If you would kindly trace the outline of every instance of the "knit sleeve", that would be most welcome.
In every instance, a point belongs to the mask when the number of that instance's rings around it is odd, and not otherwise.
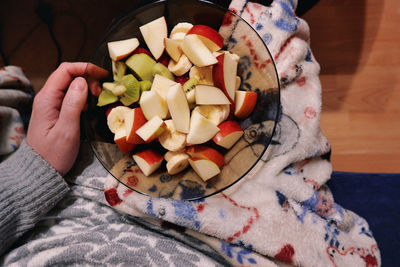
[[[0,163],[0,256],[25,232],[33,227],[37,221],[61,200],[69,189],[67,184],[57,171],[53,168],[24,141],[18,150],[11,155],[8,159]]]

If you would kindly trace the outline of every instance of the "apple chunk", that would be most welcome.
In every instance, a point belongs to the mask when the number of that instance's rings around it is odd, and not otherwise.
[[[235,108],[234,115],[238,118],[242,119],[250,115],[253,110],[254,109],[257,102],[257,92],[241,91],[236,91]]]
[[[218,63],[213,67],[213,71],[214,85],[222,90],[229,99],[231,103],[234,103],[235,95],[237,68],[238,62],[228,53],[230,52],[225,52],[217,57]]]
[[[172,59],[177,62],[183,53],[180,47],[182,40],[173,39],[167,38],[165,38],[165,47],[167,52]]]
[[[196,85],[195,90],[195,94],[196,104],[201,105],[224,105],[231,104],[229,100],[225,95],[219,88],[207,85]]]
[[[117,61],[122,59],[128,56],[139,46],[139,42],[137,38],[132,38],[124,40],[109,42],[107,44],[110,57],[113,61]]]
[[[139,27],[146,44],[153,56],[156,60],[160,58],[165,48],[164,39],[167,38],[168,33],[166,21],[164,16],[159,18]]]
[[[160,117],[156,116],[150,120],[148,121],[136,131],[136,134],[140,137],[147,143],[151,142],[157,138],[162,134],[165,129],[165,123]]]
[[[146,118],[144,116],[141,108],[135,108],[125,114],[125,126],[127,138],[126,138],[128,143],[136,144],[140,144],[144,143],[144,141],[141,137],[136,134],[136,130],[137,130],[147,122]]]
[[[202,67],[212,65],[217,63],[218,62],[211,52],[200,39],[197,35],[191,34],[193,35],[186,35],[182,42],[181,47],[181,48],[184,53],[195,66]]]
[[[126,137],[126,133],[124,129],[119,129],[115,134],[114,138],[114,142],[116,143],[120,151],[124,154],[128,153],[133,150],[136,146],[136,144],[132,144],[127,142]]]
[[[164,119],[167,117],[168,111],[168,107],[165,100],[155,91],[153,90],[149,90],[151,91],[146,91],[142,92],[142,93],[139,103],[144,115],[147,120],[149,120],[156,116],[161,117],[159,118]]]
[[[186,153],[191,157],[194,158],[198,158],[210,160],[216,164],[220,169],[224,163],[224,156],[216,150],[212,148],[205,145],[194,145],[192,146],[191,146],[186,149]]]
[[[156,91],[163,99],[164,100],[166,100],[167,93],[170,87],[177,84],[176,82],[169,79],[165,77],[158,74],[157,73],[154,77],[154,78],[151,89],[152,90]]]
[[[210,27],[205,25],[194,25],[187,33],[187,35],[194,34],[198,36],[211,52],[214,52],[219,50],[223,47],[224,39],[217,31]]]
[[[189,163],[193,169],[200,177],[202,180],[206,181],[220,173],[220,169],[213,161],[205,159],[197,158],[189,158]]]
[[[167,104],[175,127],[177,131],[184,133],[188,133],[189,131],[190,115],[190,111],[188,103],[185,92],[184,92],[181,84],[177,83],[176,85],[170,87],[167,96]]]
[[[225,121],[219,125],[218,124],[218,128],[221,130],[213,137],[213,141],[218,145],[223,147],[227,149],[229,149],[240,139],[243,134],[243,131],[240,126],[236,121]]]
[[[163,160],[163,156],[161,155],[156,151],[152,149],[148,149],[137,153],[133,155],[133,159],[134,159],[137,165],[144,174],[144,175],[148,176],[151,174],[160,167]]]
[[[196,111],[192,111],[190,122],[189,132],[187,136],[187,143],[190,144],[201,144],[206,142],[213,138],[215,135],[220,129],[210,120],[206,118],[198,112]]]

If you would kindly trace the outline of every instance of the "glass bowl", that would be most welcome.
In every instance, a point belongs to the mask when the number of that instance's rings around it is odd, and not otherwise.
[[[140,26],[160,17],[164,16],[167,22],[169,33],[173,26],[180,22],[186,22],[207,25],[219,31],[224,38],[224,48],[239,55],[238,74],[241,78],[241,90],[254,91],[259,93],[255,109],[249,117],[238,121],[245,133],[238,142],[229,150],[217,148],[224,156],[225,162],[218,175],[205,182],[189,167],[184,171],[175,175],[169,175],[166,170],[165,161],[160,168],[147,178],[136,165],[131,154],[122,154],[117,147],[113,140],[113,135],[107,127],[106,113],[107,107],[96,107],[97,98],[89,94],[89,107],[84,116],[84,124],[87,137],[96,156],[103,165],[117,180],[136,192],[150,196],[186,200],[196,200],[213,195],[231,186],[248,174],[260,159],[270,143],[276,124],[280,105],[279,82],[274,62],[268,49],[260,37],[251,26],[237,15],[224,8],[209,2],[193,0],[170,0],[153,2],[141,7],[133,9],[115,19],[94,53],[91,62],[108,70],[112,73],[112,68],[107,47],[107,42],[135,37],[139,39],[141,46],[146,48],[145,43],[139,30]],[[162,154],[167,151],[154,141],[152,144],[145,144],[159,150]],[[111,75],[103,81],[112,81]]]

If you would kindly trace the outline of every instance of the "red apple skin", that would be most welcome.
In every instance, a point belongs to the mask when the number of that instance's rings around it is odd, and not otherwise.
[[[218,127],[220,130],[213,138],[212,140],[217,144],[224,138],[229,135],[235,132],[243,132],[242,128],[240,126],[236,121],[229,120],[221,123]]]
[[[195,158],[207,159],[214,162],[220,169],[224,163],[224,156],[214,149],[204,145],[194,145],[187,148],[186,153],[189,154],[192,159]]]
[[[187,32],[187,36],[189,34],[194,34],[205,37],[206,38],[210,40],[220,49],[223,47],[224,39],[217,31],[210,27],[205,25],[195,25]]]
[[[236,103],[235,111],[234,115],[238,118],[242,119],[245,118],[251,114],[254,109],[257,102],[257,98],[258,96],[257,92],[255,92],[243,91],[243,92],[245,95],[243,102],[243,103],[240,108]]]
[[[126,154],[133,150],[136,146],[136,144],[133,144],[126,142],[126,137],[124,136],[118,139],[114,140],[118,147],[120,151],[124,154]]]
[[[147,122],[147,119],[145,118],[141,108],[135,108],[134,111],[134,122],[131,130],[129,136],[126,137],[128,143],[137,144],[142,144],[146,142],[141,138],[141,137],[136,134],[136,130],[138,129]]]
[[[152,58],[153,58],[152,54],[146,49],[141,47],[137,47],[134,51],[133,54],[137,54],[144,53],[151,57]]]
[[[150,166],[163,160],[164,157],[159,153],[156,151],[152,149],[146,149],[135,154],[135,156],[137,156],[141,158],[147,162]]]
[[[221,89],[233,105],[234,102],[229,95],[226,89],[224,79],[224,60],[225,54],[223,53],[216,58],[218,62],[214,65],[213,70],[213,72],[214,86]]]

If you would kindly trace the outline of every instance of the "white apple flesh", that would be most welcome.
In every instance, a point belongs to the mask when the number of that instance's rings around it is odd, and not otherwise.
[[[164,39],[167,38],[168,33],[166,21],[164,16],[159,18],[139,27],[140,31],[141,32],[146,44],[153,56],[156,60],[160,58],[165,48]]]
[[[154,90],[149,90],[151,91],[146,91],[142,92],[139,103],[144,115],[147,120],[149,120],[156,116],[161,117],[159,118],[164,119],[167,117],[168,113],[168,107],[165,100]]]
[[[223,91],[216,87],[207,85],[196,85],[195,90],[195,94],[196,104],[201,105],[225,105],[230,104],[230,101],[224,93]]]
[[[211,161],[206,159],[196,158],[189,158],[189,163],[195,172],[199,175],[202,180],[206,181],[220,173],[220,169],[215,163]]]
[[[187,99],[186,100],[186,95],[180,83],[178,83],[170,87],[168,91],[166,99],[169,111],[171,115],[172,120],[177,131],[184,133],[188,133],[190,124],[190,111]]]
[[[210,51],[199,38],[197,35],[191,34],[193,35],[186,35],[182,42],[181,48],[184,53],[189,59],[191,62],[197,66],[202,67],[212,65],[217,63],[218,61],[217,60]]]
[[[145,176],[149,176],[150,175],[160,167],[164,157],[157,152],[151,149],[149,149],[137,153],[133,155],[133,158],[138,166]]]
[[[176,82],[165,77],[161,75],[157,74],[156,74],[153,81],[152,86],[150,90],[154,90],[155,91],[161,96],[163,100],[166,100],[167,93],[170,87],[177,84]]]
[[[187,35],[194,34],[198,36],[211,52],[214,52],[219,50],[223,47],[224,39],[217,31],[210,27],[205,25],[194,25],[187,33]]]
[[[165,47],[166,51],[169,55],[174,61],[178,62],[183,52],[182,51],[180,47],[182,40],[173,39],[169,38],[165,38]]]
[[[159,117],[158,116],[154,116],[151,120],[148,121],[136,131],[136,134],[140,137],[147,143],[151,142],[157,138],[162,134],[165,129],[165,124],[163,120]]]
[[[110,58],[114,61],[117,61],[122,59],[128,56],[139,46],[139,42],[137,38],[132,38],[128,39],[110,42],[107,43]]]
[[[201,144],[206,142],[213,138],[215,135],[220,129],[210,120],[201,115],[200,113],[196,111],[192,111],[192,115],[191,115],[189,132],[187,136],[187,143],[190,144]]]
[[[213,71],[214,85],[222,90],[229,99],[231,103],[234,103],[235,97],[236,80],[237,72],[237,68],[238,62],[228,53],[230,52],[226,52],[218,56],[217,59],[218,63],[213,67]]]

